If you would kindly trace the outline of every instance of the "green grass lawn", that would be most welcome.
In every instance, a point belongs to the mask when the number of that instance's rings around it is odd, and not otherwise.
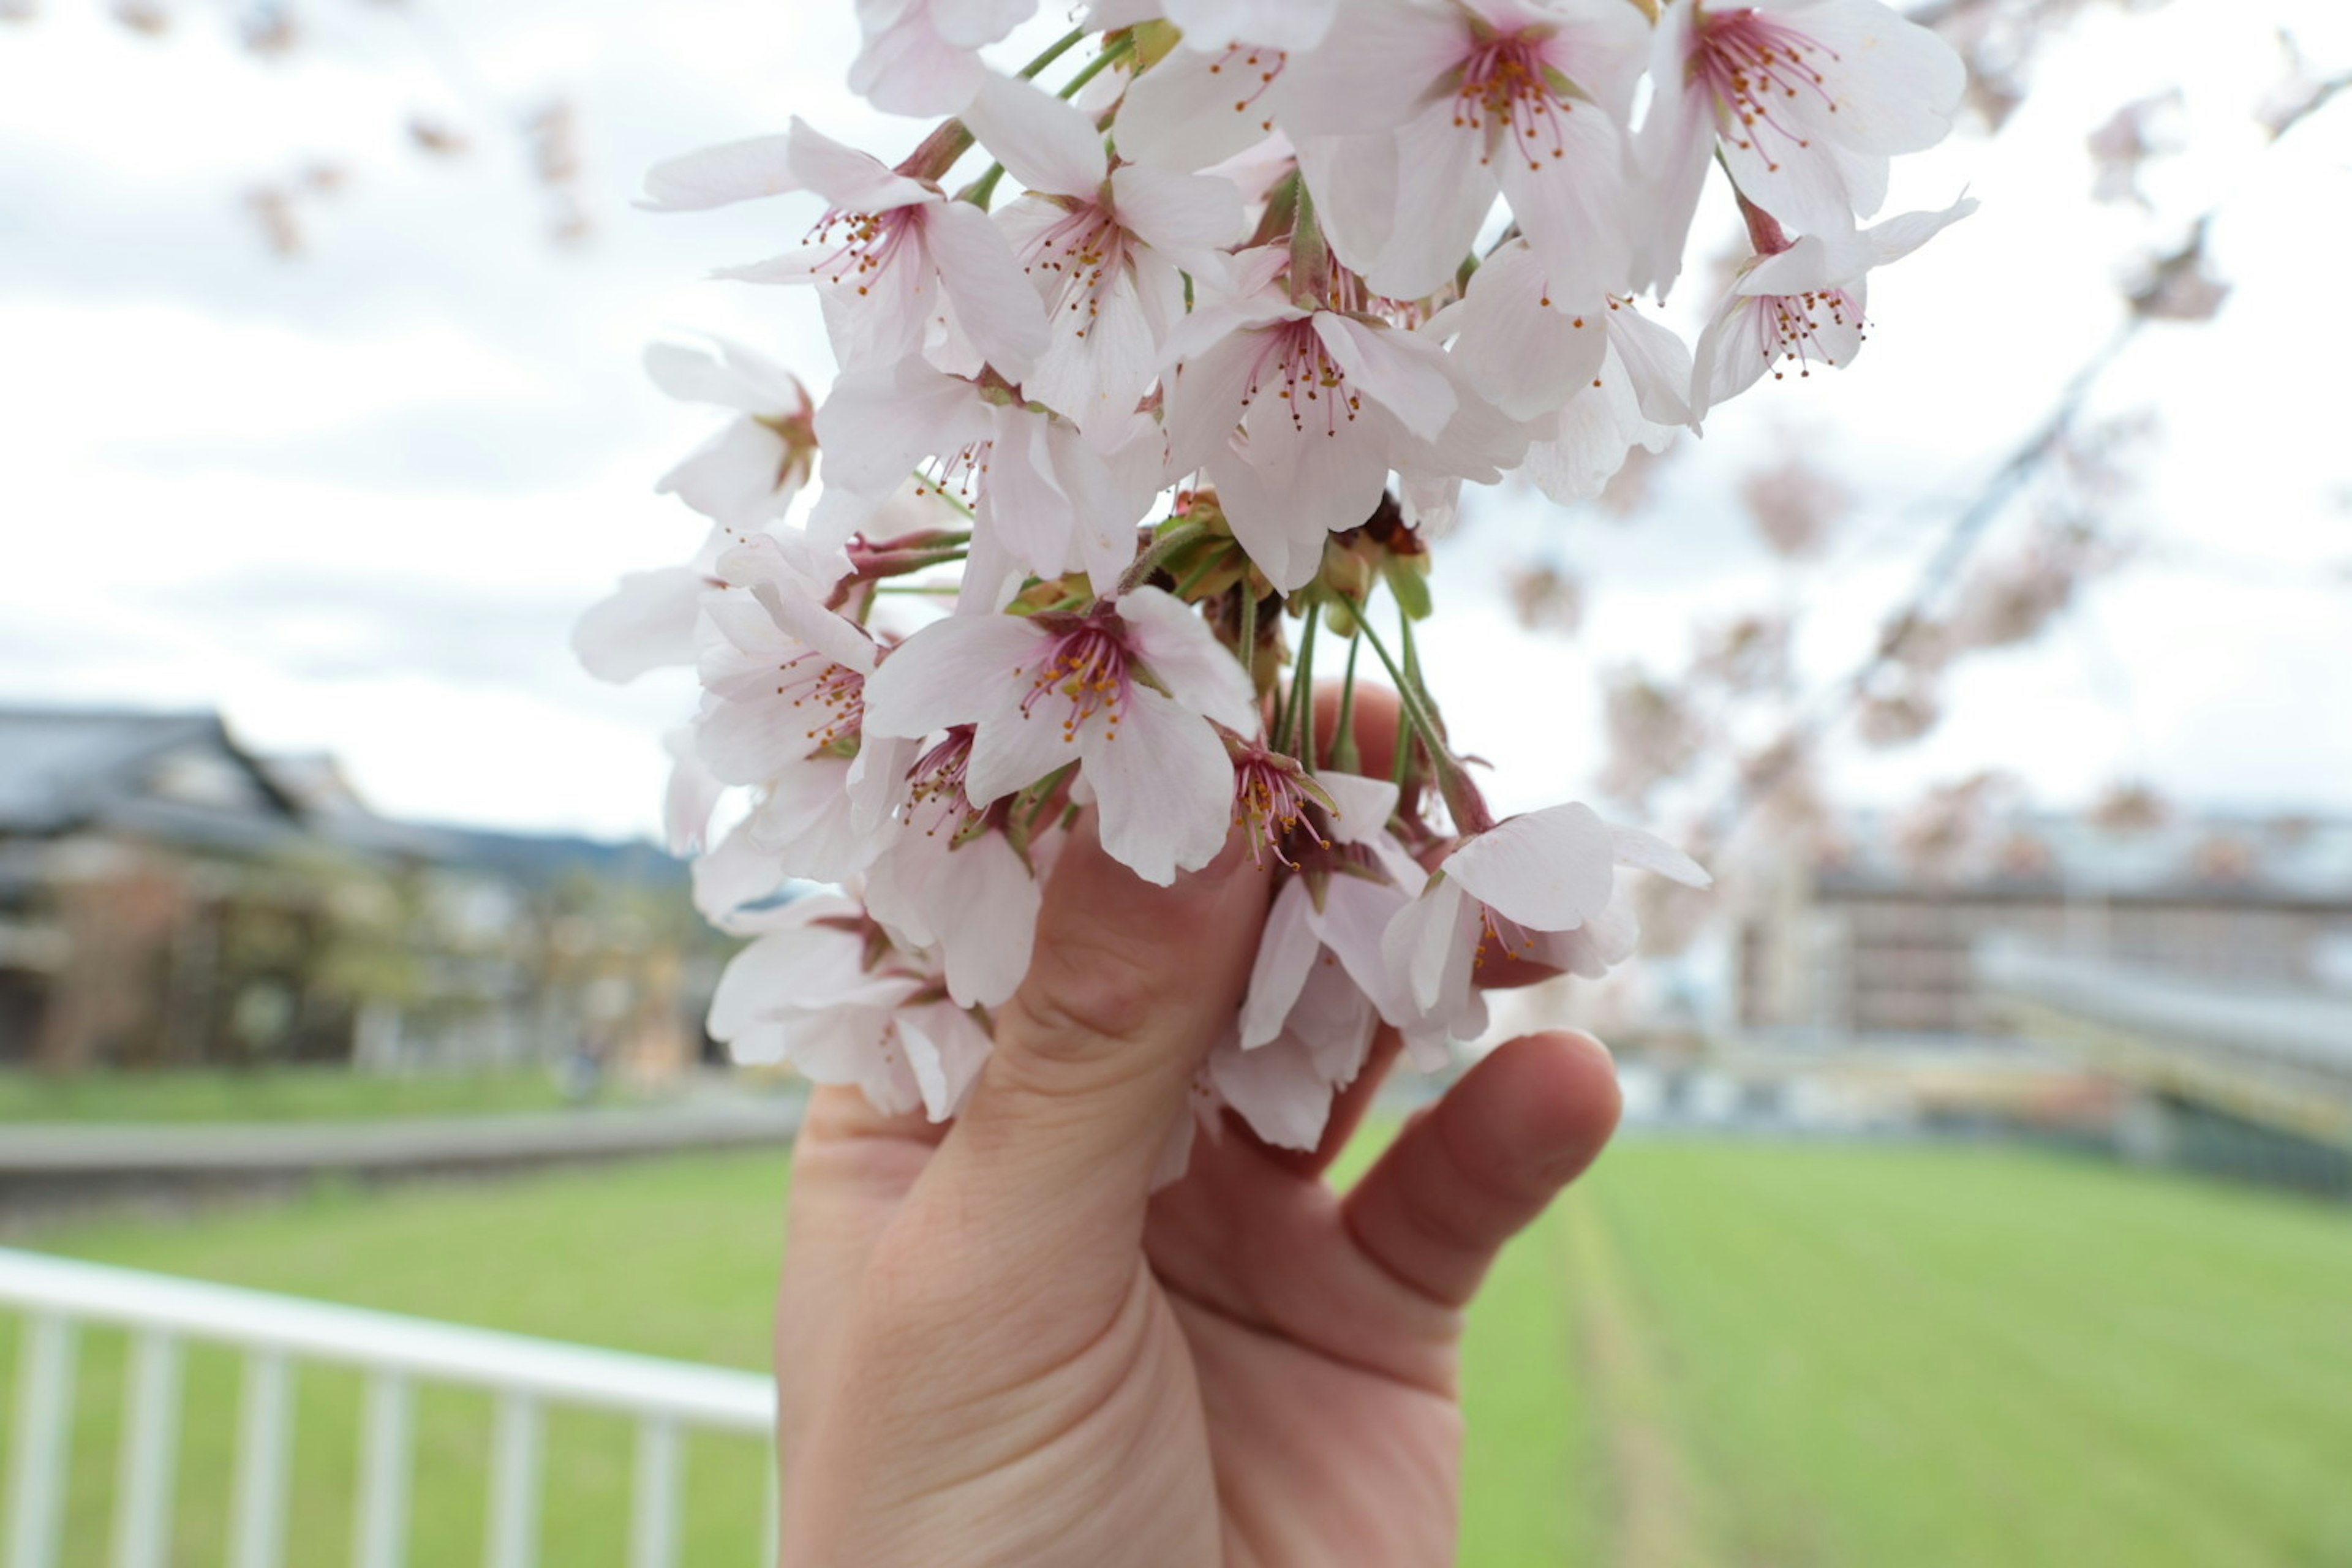
[[[396,1078],[370,1077],[336,1067],[283,1067],[242,1070],[194,1068],[132,1072],[101,1071],[60,1077],[16,1070],[0,1071],[0,1123],[58,1121],[188,1122],[365,1119],[555,1110],[565,1104],[560,1087],[546,1068]]]
[[[1473,1317],[1465,1378],[1471,1423],[1464,1562],[1478,1568],[2336,1568],[2352,1553],[2352,1210],[2009,1152],[1650,1143],[1627,1146],[1507,1257]],[[697,1360],[761,1368],[783,1175],[778,1157],[728,1154],[462,1189],[336,1195],[183,1227],[130,1224],[51,1234],[43,1246],[77,1256]],[[618,1424],[559,1415],[551,1426],[543,1561],[564,1568],[623,1563],[630,1450]],[[489,1427],[486,1403],[443,1392],[421,1401],[415,1563],[478,1560]],[[289,1563],[345,1560],[359,1400],[354,1379],[305,1369]],[[235,1382],[226,1356],[192,1357],[174,1564],[220,1562]],[[688,1563],[753,1562],[764,1458],[754,1444],[704,1439],[690,1448]],[[68,1563],[102,1564],[122,1359],[117,1336],[92,1333],[85,1347]],[[14,1386],[14,1324],[0,1325],[0,1392]]]

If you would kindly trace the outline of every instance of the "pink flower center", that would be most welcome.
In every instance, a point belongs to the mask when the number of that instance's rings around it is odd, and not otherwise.
[[[969,725],[953,728],[940,742],[920,757],[909,772],[910,823],[918,812],[930,816],[927,834],[934,837],[951,821],[961,826],[975,814],[966,794],[965,782],[971,755],[974,730]]]
[[[803,242],[806,246],[832,246],[834,253],[814,268],[814,276],[834,284],[852,284],[859,296],[866,296],[885,272],[902,259],[901,252],[912,247],[917,249],[926,204],[919,203],[874,214],[828,211]]]
[[[780,664],[776,695],[789,700],[792,709],[803,710],[811,725],[804,734],[817,752],[860,733],[863,716],[863,675],[811,650]]]
[[[1494,149],[1507,132],[1517,153],[1533,169],[1540,169],[1546,161],[1565,158],[1566,140],[1563,121],[1576,107],[1564,92],[1546,59],[1549,35],[1525,32],[1476,41],[1461,64],[1454,119],[1456,127],[1486,133],[1487,148],[1480,162],[1491,162]]]
[[[1744,8],[1718,13],[1701,10],[1692,56],[1685,68],[1689,80],[1711,93],[1717,100],[1717,123],[1724,136],[1742,150],[1757,152],[1773,171],[1780,167],[1774,148],[1804,150],[1811,142],[1789,124],[1788,110],[1794,101],[1814,99],[1833,114],[1838,108],[1817,62],[1835,62],[1835,54],[1770,14]]]
[[[1792,360],[1799,363],[1801,379],[1810,377],[1812,362],[1833,367],[1839,363],[1819,338],[1823,331],[1864,325],[1860,305],[1843,288],[1788,296],[1760,296],[1755,300],[1754,314],[1759,349],[1769,366],[1777,366],[1781,360]],[[1785,379],[1785,371],[1773,369],[1774,379]]]
[[[1235,43],[1208,68],[1211,75],[1232,78],[1238,96],[1232,105],[1236,115],[1257,115],[1259,132],[1270,133],[1275,126],[1272,116],[1257,110],[1258,103],[1286,67],[1287,53]]]
[[[1131,654],[1125,640],[1125,628],[1113,611],[1099,608],[1083,616],[1037,616],[1036,624],[1058,627],[1033,674],[1031,688],[1020,705],[1024,718],[1034,717],[1037,709],[1061,710],[1065,742],[1075,742],[1079,731],[1099,714],[1107,715],[1107,740],[1116,741],[1123,707],[1131,696]]]
[[[1488,962],[1525,956],[1533,951],[1537,939],[1527,929],[1480,901],[1476,905],[1481,921],[1477,947],[1474,955],[1474,969],[1483,968]]]
[[[1060,286],[1051,307],[1057,324],[1066,315],[1077,315],[1076,336],[1083,340],[1100,313],[1101,301],[1126,274],[1130,237],[1108,209],[1090,202],[1068,213],[1034,241],[1024,257],[1024,272],[1059,274]]]
[[[1263,868],[1268,856],[1295,870],[1299,868],[1286,844],[1301,832],[1321,849],[1330,847],[1309,814],[1309,806],[1327,806],[1320,791],[1307,784],[1296,761],[1254,743],[1235,753],[1234,818],[1249,844],[1253,863]]]
[[[1360,398],[1348,386],[1344,372],[1330,357],[1319,335],[1315,331],[1311,316],[1274,325],[1261,332],[1261,350],[1243,397],[1244,416],[1269,385],[1276,388],[1276,396],[1285,404],[1294,428],[1304,432],[1310,421],[1319,421],[1328,436],[1336,436],[1342,426],[1355,421],[1360,409]]]

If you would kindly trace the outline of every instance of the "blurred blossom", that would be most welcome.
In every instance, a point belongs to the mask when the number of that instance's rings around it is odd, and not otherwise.
[[[1808,736],[1792,732],[1739,761],[1741,789],[1769,838],[1790,846],[1801,859],[1817,858],[1829,847],[1836,836],[1835,818],[1821,783],[1816,746]]]
[[[294,196],[282,187],[267,185],[251,188],[244,198],[247,210],[260,228],[272,251],[282,258],[299,256],[305,246],[304,233],[298,217]]]
[[[2090,8],[2097,0],[1929,0],[1906,9],[1907,17],[1937,32],[1960,53],[1969,68],[1968,100],[1990,130],[1998,131],[2028,93],[2034,54],[2077,15]],[[2111,0],[2118,9],[2136,14],[2158,9],[2165,0]]]
[[[2207,223],[2200,218],[2187,242],[2179,249],[2141,264],[2125,288],[2134,311],[2144,319],[2184,322],[2204,322],[2215,318],[2228,297],[2231,286],[2208,275],[2205,249]]]
[[[2203,839],[2191,853],[2192,875],[2204,882],[2238,883],[2250,879],[2256,869],[2259,858],[2255,847],[2244,839],[2227,833],[2215,833]]]
[[[1698,757],[1704,730],[1685,694],[1662,685],[1636,668],[1622,668],[1605,677],[1604,721],[1610,754],[1600,777],[1600,789],[1612,797],[1638,804],[1657,785],[1685,772]]]
[[[38,0],[0,0],[0,23],[32,21],[39,15]]]
[[[1731,893],[1722,885],[1711,891],[1690,889],[1665,878],[1646,877],[1633,883],[1634,909],[1640,930],[1640,952],[1647,957],[1675,957],[1685,952],[1712,920],[1730,905]],[[1706,856],[1711,864],[1717,858],[1713,843],[1701,834],[1694,832],[1681,836],[1695,854]]]
[[[1585,597],[1580,581],[1548,563],[1528,564],[1507,573],[1506,586],[1519,625],[1532,632],[1549,631],[1573,637],[1581,628]]]
[[[2034,540],[2011,557],[1982,565],[1963,586],[1951,623],[1952,641],[1958,649],[1984,649],[2011,647],[2032,640],[2072,602],[2081,575],[2092,559],[2090,543],[2083,535],[2071,532],[2057,537]]]
[[[459,156],[472,150],[470,139],[462,132],[444,121],[419,113],[409,120],[406,130],[412,142],[421,150],[437,156]]]
[[[1898,818],[1892,832],[1895,853],[1911,873],[1929,880],[1952,880],[1982,858],[1997,812],[2014,791],[2013,782],[1997,773],[1983,773],[1957,784],[1938,786]]]
[[[170,11],[155,0],[116,0],[110,14],[119,24],[131,30],[150,36],[160,36],[168,31],[173,19]]]
[[[2320,824],[2310,816],[2300,813],[2289,813],[2270,818],[2263,826],[2266,838],[2275,846],[2288,850],[2299,849],[2310,842],[2319,830]]]
[[[1877,749],[1892,749],[1914,742],[1932,730],[1942,717],[1941,700],[1932,683],[1914,677],[1899,689],[1864,697],[1856,712],[1857,734],[1865,744]]]
[[[1782,686],[1790,676],[1790,626],[1783,616],[1751,613],[1702,630],[1692,675],[1718,684],[1735,694],[1750,694]]]
[[[2033,833],[2021,829],[2011,833],[2001,841],[1995,854],[1996,873],[2004,879],[2040,880],[2052,877],[2056,866],[2054,855],[2048,843]]]
[[[246,47],[255,54],[266,57],[278,57],[289,53],[300,43],[300,27],[290,7],[278,5],[260,5],[247,11],[239,19],[239,35]]]
[[[2326,77],[2315,70],[2293,36],[2283,30],[2277,35],[2287,62],[2286,74],[2268,90],[2255,108],[2255,120],[2275,140],[2352,85],[2352,71]]]
[[[1768,544],[1780,556],[1794,559],[1818,555],[1831,531],[1851,510],[1853,496],[1838,480],[1793,454],[1774,468],[1751,472],[1741,483],[1740,495]]]
[[[1658,473],[1676,448],[1671,444],[1656,452],[1636,443],[1627,451],[1623,463],[1606,484],[1597,499],[1597,505],[1606,513],[1622,520],[1638,514],[1648,503]]]
[[[2123,782],[2110,787],[2092,809],[2091,821],[2105,832],[2126,835],[2145,833],[2162,826],[2169,818],[2169,810],[2162,797],[2146,784],[2135,782]]]
[[[2092,199],[2104,203],[2129,202],[2146,208],[2152,206],[2138,183],[2143,164],[2151,157],[2176,153],[2180,147],[2177,123],[2184,100],[2177,86],[2123,105],[2086,140],[2096,167]]]

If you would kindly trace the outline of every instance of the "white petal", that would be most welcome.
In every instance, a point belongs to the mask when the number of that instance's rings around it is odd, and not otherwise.
[[[1363,269],[1366,279],[1378,292],[1413,300],[1439,292],[1450,284],[1470,254],[1499,194],[1496,177],[1486,162],[1483,132],[1458,124],[1452,100],[1439,100],[1394,132],[1397,169],[1393,210],[1385,244]]]
[[[1323,42],[1330,31],[1339,0],[1167,0],[1165,16],[1185,34],[1185,41],[1194,47],[1223,48],[1228,41],[1239,39],[1284,50],[1309,50]]]
[[[940,193],[895,172],[870,154],[833,139],[795,117],[791,124],[790,153],[793,170],[806,185],[839,210],[862,213],[876,213],[908,205],[941,202]]]
[[[1258,709],[1248,677],[1195,609],[1161,590],[1146,585],[1119,599],[1118,608],[1128,627],[1129,643],[1155,678],[1181,705],[1242,734],[1254,733],[1258,726]]]
[[[978,727],[965,777],[965,791],[973,805],[982,806],[1024,789],[1084,757],[1080,739],[1066,731],[1057,710],[1049,702],[1040,702],[1032,712],[1014,708],[982,721]]]
[[[698,858],[691,868],[692,894],[697,910],[722,931],[740,930],[740,907],[772,897],[787,879],[780,858],[753,842],[748,821],[736,826],[719,845]]]
[[[1187,172],[1223,163],[1266,139],[1280,84],[1248,83],[1267,89],[1255,96],[1234,89],[1235,77],[1273,69],[1280,58],[1274,50],[1243,51],[1225,60],[1221,45],[1217,54],[1203,55],[1186,48],[1171,55],[1138,78],[1128,89],[1115,127],[1121,157],[1166,169]]]
[[[1458,317],[1459,331],[1452,347],[1456,362],[1477,389],[1513,418],[1528,419],[1556,411],[1599,374],[1606,349],[1605,309],[1599,300],[1575,301],[1551,297],[1541,264],[1528,246],[1515,243],[1492,255],[1474,277]]]
[[[656,485],[656,493],[674,494],[697,512],[741,533],[754,531],[788,510],[798,490],[798,477],[790,467],[792,450],[772,428],[752,418],[734,419],[697,451],[670,469]]]
[[[934,25],[943,39],[961,47],[975,49],[1002,40],[1035,13],[1039,0],[928,0]]]
[[[658,212],[704,210],[743,201],[793,192],[804,188],[790,160],[791,135],[769,134],[703,149],[655,165],[646,175],[643,206]]]
[[[992,1051],[992,1042],[973,1018],[959,1007],[933,1005],[901,1009],[896,1024],[929,1119],[936,1123],[958,1113]]]
[[[574,628],[572,644],[574,654],[591,675],[606,681],[624,684],[654,668],[695,663],[694,628],[700,599],[708,585],[701,574],[687,567],[624,575],[617,592],[583,613]]]
[[[1026,80],[991,75],[961,118],[985,148],[1020,184],[1033,191],[1094,200],[1109,169],[1100,133],[1087,115]]]
[[[808,407],[808,397],[796,378],[780,365],[743,345],[719,338],[718,354],[698,345],[657,341],[646,348],[643,363],[649,377],[667,395],[684,401],[708,403],[746,414],[773,416],[799,413]]]
[[[1444,1016],[1452,1012],[1452,982],[1459,978],[1461,989],[1467,989],[1468,959],[1457,957],[1472,942],[1475,913],[1461,887],[1446,876],[1434,877],[1422,894],[1398,910],[1382,935],[1382,955],[1389,972],[1403,981],[1408,1000],[1422,1015]]]
[[[1314,782],[1328,795],[1337,809],[1332,814],[1333,837],[1342,844],[1368,844],[1382,834],[1397,805],[1398,789],[1391,782],[1332,771],[1316,773]]]
[[[1360,527],[1371,516],[1384,493],[1391,465],[1389,444],[1369,409],[1355,420],[1293,426],[1286,405],[1268,395],[1252,410],[1250,440],[1212,462],[1208,468],[1236,538],[1278,590],[1289,594],[1313,579],[1318,570],[1329,532]]]
[[[875,498],[894,492],[923,459],[956,452],[986,436],[991,427],[988,411],[972,384],[937,371],[911,356],[894,364],[845,369],[815,416],[815,430],[824,450],[825,482]]]
[[[1612,829],[1614,859],[1618,864],[1659,874],[1684,885],[1697,889],[1711,888],[1713,879],[1707,872],[1683,851],[1652,834],[1619,825]]]
[[[958,114],[967,106],[989,72],[977,52],[948,43],[925,19],[867,35],[864,47],[852,61],[846,79],[849,88],[887,113],[927,117]]]
[[[991,614],[951,616],[922,628],[889,652],[866,685],[864,727],[869,734],[919,738],[957,724],[973,722],[1001,710],[1009,689],[1017,703],[1022,671],[1035,656],[1045,635],[1024,616]]]
[[[1106,851],[1145,880],[1166,887],[1178,870],[1197,870],[1213,859],[1224,845],[1230,826],[1234,786],[1232,764],[1223,744],[1205,721],[1165,695],[1138,686],[1130,691],[1114,740],[1100,720],[1088,725],[1079,737],[1087,777],[1096,793],[1101,841]]]
[[[1223,177],[1181,174],[1139,163],[1123,165],[1111,175],[1113,210],[1121,226],[1150,246],[1181,259],[1200,252],[1222,249],[1240,243],[1249,232],[1239,188]]]
[[[950,202],[927,214],[924,237],[938,268],[941,287],[955,310],[957,322],[994,369],[1016,383],[1027,375],[1049,340],[1042,305],[1005,239],[985,214],[970,203]]]
[[[1391,130],[1418,110],[1425,94],[1469,53],[1472,35],[1466,21],[1455,13],[1408,0],[1357,0],[1341,24],[1313,52],[1293,58],[1285,73],[1280,121],[1293,137],[1359,134]]]
[[[1287,1040],[1253,1051],[1222,1047],[1211,1054],[1210,1070],[1223,1097],[1260,1139],[1272,1145],[1303,1151],[1316,1148],[1328,1120],[1333,1089],[1318,1071],[1312,1055],[1298,1042]]]
[[[1439,436],[1461,403],[1446,371],[1444,350],[1428,340],[1400,329],[1377,327],[1334,311],[1318,311],[1312,321],[1317,335],[1345,375],[1349,387],[1379,401],[1413,435],[1424,440]]]
[[[1559,116],[1563,155],[1529,160],[1507,143],[1496,153],[1498,178],[1513,212],[1546,268],[1558,299],[1590,300],[1607,292],[1622,293],[1630,285],[1633,254],[1626,236],[1624,153],[1621,132],[1596,105],[1581,104]]]
[[[1248,330],[1233,331],[1181,363],[1162,381],[1171,472],[1189,474],[1223,449],[1244,414],[1249,387],[1265,349],[1259,332]]]
[[[1613,886],[1615,843],[1612,828],[1582,803],[1572,803],[1510,818],[1459,846],[1443,865],[1446,878],[1506,918],[1535,931],[1570,931],[1607,907]]]
[[[1630,381],[1634,402],[1643,418],[1660,426],[1680,426],[1692,421],[1690,398],[1693,373],[1691,351],[1673,331],[1641,315],[1630,303],[1619,302],[1606,313],[1607,330],[1614,362],[1603,367],[1603,375],[1617,374]]]
[[[1239,1018],[1239,1046],[1244,1050],[1254,1050],[1276,1039],[1282,1032],[1323,946],[1307,919],[1313,901],[1304,879],[1293,877],[1285,883],[1266,917]]]

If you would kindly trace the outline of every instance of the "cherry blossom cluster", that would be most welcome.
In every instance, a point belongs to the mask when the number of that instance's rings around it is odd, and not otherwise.
[[[699,669],[701,710],[674,738],[668,827],[709,918],[751,941],[723,974],[710,1026],[740,1056],[859,1086],[878,1108],[950,1117],[990,1053],[992,1019],[1026,973],[1045,877],[1080,823],[1141,879],[1166,885],[1239,844],[1272,876],[1272,904],[1244,1005],[1197,1081],[1203,1125],[1228,1106],[1270,1143],[1311,1148],[1384,1023],[1425,1066],[1484,1030],[1481,972],[1506,960],[1597,976],[1634,948],[1626,869],[1703,887],[1706,875],[1676,848],[1572,803],[1496,820],[1451,741],[1413,641],[1430,605],[1426,568],[1469,486],[1522,474],[1562,504],[1591,498],[1638,445],[1653,450],[1760,379],[1846,364],[1863,342],[1866,279],[1973,205],[1877,221],[1891,158],[1940,140],[1965,88],[1951,50],[1874,0],[1092,0],[1075,29],[1014,72],[995,56],[1036,0],[857,0],[865,41],[849,84],[884,111],[934,120],[891,164],[805,124],[684,156],[650,172],[646,205],[675,212],[772,198],[810,226],[786,252],[721,276],[814,290],[839,367],[824,397],[744,347],[657,345],[647,363],[664,390],[735,416],[661,483],[714,525],[695,561],[631,578],[581,625],[582,656],[609,679],[673,662]],[[1693,348],[1642,309],[1675,283],[1710,168],[1727,176],[1753,245]],[[1358,723],[1359,668],[1396,693],[1395,742]],[[1191,1125],[1172,1133],[1165,1170],[1181,1170]]]

